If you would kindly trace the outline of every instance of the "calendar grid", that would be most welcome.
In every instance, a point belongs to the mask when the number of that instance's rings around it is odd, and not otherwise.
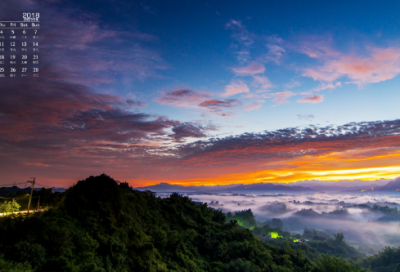
[[[40,28],[39,13],[23,13],[23,21],[14,20],[16,21],[0,21],[0,81],[5,78],[28,78],[32,77],[37,78],[39,77],[40,64],[39,59],[39,44],[40,38],[39,33]]]

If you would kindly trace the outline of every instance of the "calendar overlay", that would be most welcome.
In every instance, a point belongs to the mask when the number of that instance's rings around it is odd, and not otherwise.
[[[0,21],[0,80],[3,78],[39,78],[39,51],[40,13],[23,13],[23,21]]]

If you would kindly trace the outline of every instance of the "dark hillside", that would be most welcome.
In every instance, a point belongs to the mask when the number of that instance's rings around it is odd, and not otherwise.
[[[207,204],[198,204],[185,197],[175,194],[165,199],[157,198],[153,192],[132,191],[125,182],[119,184],[105,174],[80,181],[67,191],[64,198],[57,206],[44,213],[15,218],[2,218],[0,222],[0,269],[12,266],[28,269],[30,265],[35,271],[189,271],[310,271],[314,268],[305,256],[289,248],[281,249],[271,245],[265,245],[248,230],[241,227],[235,222],[226,223],[225,215],[220,211],[207,207]]]

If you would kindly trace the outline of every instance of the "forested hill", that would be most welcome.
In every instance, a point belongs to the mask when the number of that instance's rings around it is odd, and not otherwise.
[[[66,192],[65,196],[57,206],[46,212],[25,217],[13,217],[2,218],[0,222],[0,270],[11,271],[30,270],[41,271],[198,271],[324,271],[322,262],[313,264],[300,250],[296,251],[289,246],[283,249],[262,243],[247,229],[241,227],[234,221],[227,223],[223,213],[176,194],[164,199],[158,198],[151,192],[132,191],[125,182],[119,184],[105,174],[80,181]],[[328,258],[326,263],[343,267],[344,271],[360,271],[342,260]]]

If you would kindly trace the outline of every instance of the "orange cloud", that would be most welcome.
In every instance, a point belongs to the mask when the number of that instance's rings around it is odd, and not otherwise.
[[[208,185],[247,184],[263,182],[278,183],[289,183],[304,180],[336,181],[339,180],[364,180],[368,181],[382,179],[393,179],[400,176],[400,167],[397,162],[400,160],[400,150],[395,153],[387,155],[370,157],[367,162],[362,160],[359,161],[353,157],[348,160],[343,160],[344,153],[334,153],[321,156],[304,156],[293,159],[283,160],[265,163],[261,166],[264,170],[257,170],[245,171],[245,167],[239,167],[240,171],[235,173],[216,175],[215,177],[193,178],[189,178],[176,180],[166,180],[140,181],[141,185],[152,185],[161,182],[167,182],[172,184],[189,185]]]
[[[180,175],[175,175],[174,179],[165,178],[161,179],[156,178],[131,180],[132,184],[149,185],[164,182],[186,185],[209,185],[239,183],[272,182],[281,182],[286,183],[304,180],[319,180],[323,181],[342,180],[361,180],[392,179],[400,176],[400,167],[398,163],[400,159],[400,120],[395,121],[351,123],[336,128],[330,127],[299,130],[289,128],[263,134],[246,134],[235,137],[230,137],[216,141],[209,142],[203,146],[197,142],[191,150],[184,151],[190,154],[180,161]]]

